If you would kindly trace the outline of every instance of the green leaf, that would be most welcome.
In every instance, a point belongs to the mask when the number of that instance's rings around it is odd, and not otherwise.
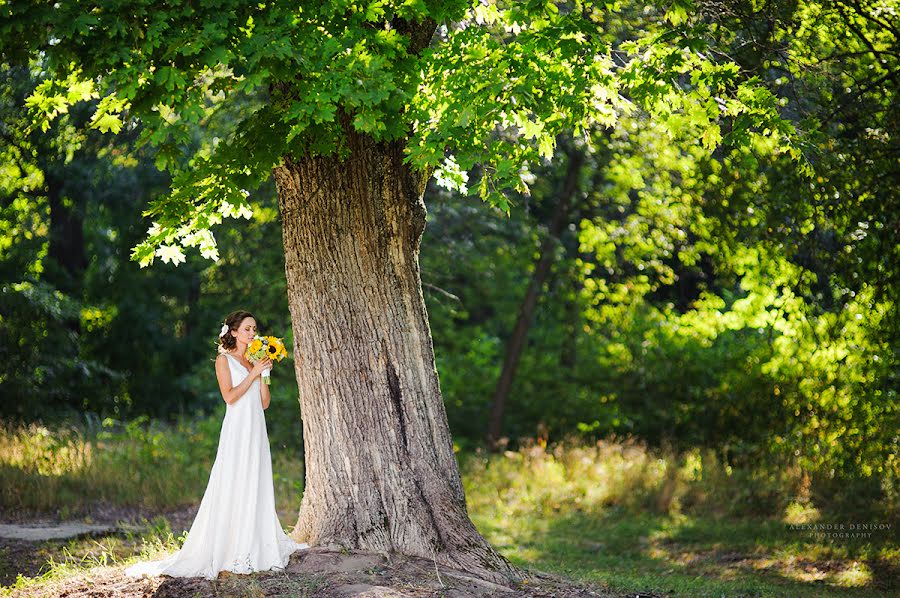
[[[701,141],[704,147],[710,150],[715,149],[722,140],[721,131],[719,125],[715,124],[710,124],[704,131],[701,136]]]
[[[104,134],[111,131],[116,135],[121,129],[123,124],[121,120],[118,116],[111,114],[103,114],[98,118],[91,119],[91,127],[99,130]]]

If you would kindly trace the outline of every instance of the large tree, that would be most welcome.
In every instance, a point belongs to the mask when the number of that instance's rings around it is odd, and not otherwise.
[[[247,214],[246,191],[274,175],[280,202],[287,283],[306,452],[306,486],[294,538],[314,544],[418,555],[497,579],[517,576],[515,569],[483,540],[469,519],[442,400],[420,280],[418,254],[427,216],[422,192],[432,173],[445,186],[466,190],[469,170],[477,165],[479,197],[508,212],[507,189],[527,190],[528,164],[552,158],[557,135],[568,131],[580,139],[590,127],[615,125],[620,115],[640,108],[664,122],[672,137],[698,139],[711,150],[725,138],[741,142],[758,133],[790,152],[789,126],[777,117],[777,99],[728,61],[714,61],[679,2],[668,11],[638,12],[633,40],[618,40],[622,17],[615,2],[504,2],[468,0],[195,1],[111,0],[45,2],[10,0],[0,4],[0,60],[34,64],[47,76],[28,101],[40,126],[78,101],[95,102],[94,127],[114,133],[140,120],[143,140],[157,146],[158,165],[173,172],[171,193],[152,202],[146,214],[154,219],[145,242],[135,248],[134,258],[144,267],[156,258],[177,263],[185,259],[181,248],[195,246],[208,258],[218,255],[210,228],[224,217]],[[236,98],[251,106],[226,138],[208,139],[196,152],[188,139],[194,123],[202,123]],[[188,168],[180,169],[185,151],[193,152]]]

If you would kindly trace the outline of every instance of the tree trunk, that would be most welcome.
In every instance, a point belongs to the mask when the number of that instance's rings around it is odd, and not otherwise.
[[[88,264],[85,248],[83,225],[83,220],[78,208],[72,202],[67,206],[63,195],[65,191],[63,180],[48,172],[45,176],[50,215],[50,224],[48,250],[48,256],[54,263],[47,276],[58,289],[79,299],[83,284],[84,272]]]
[[[563,289],[561,293],[564,301],[564,324],[565,336],[562,344],[559,363],[562,369],[568,370],[567,376],[573,376],[577,361],[577,343],[583,321],[579,299],[583,286],[582,278],[578,265],[579,258],[585,259],[587,255],[581,253],[578,226],[582,219],[584,210],[580,209],[575,211],[571,219],[576,225],[576,230],[569,234],[564,235],[563,242],[566,252],[565,261],[567,266],[562,274],[562,284],[568,286],[568,289]]]
[[[60,291],[79,302],[83,300],[84,273],[88,264],[85,247],[83,220],[80,210],[71,198],[66,203],[64,178],[47,169],[45,173],[45,181],[50,214],[48,248],[48,258],[44,278],[52,284]],[[63,323],[67,329],[76,334],[81,334],[81,320],[76,316],[66,316]],[[78,354],[79,349],[73,345],[74,356]]]
[[[559,363],[560,367],[568,371],[569,376],[575,368],[577,357],[577,342],[581,321],[581,312],[578,298],[582,285],[576,273],[571,271],[576,267],[572,265],[564,275],[564,280],[570,287],[568,293],[564,294],[565,309],[564,307],[565,321],[564,325],[565,333],[560,354]]]
[[[294,334],[294,358],[303,426],[306,466],[306,484],[293,539],[314,545],[418,556],[501,583],[521,579],[520,572],[488,545],[469,519],[434,360],[432,341],[421,286],[418,255],[427,216],[423,196],[427,176],[414,174],[402,163],[403,143],[375,143],[368,137],[348,132],[349,158],[321,157],[288,158],[274,172],[280,202],[288,295]]]
[[[515,326],[507,346],[501,372],[492,401],[492,408],[485,440],[491,449],[499,448],[505,407],[520,357],[524,348],[537,300],[551,267],[553,260],[553,251],[563,229],[569,222],[569,211],[572,199],[578,188],[578,177],[584,156],[576,149],[569,154],[569,164],[548,233],[543,242],[540,253],[518,314]]]

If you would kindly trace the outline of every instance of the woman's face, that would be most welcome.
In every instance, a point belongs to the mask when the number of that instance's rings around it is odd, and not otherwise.
[[[237,341],[244,344],[248,344],[253,341],[255,335],[257,330],[255,319],[251,317],[246,317],[241,322],[236,330],[231,331],[232,335],[236,338]]]

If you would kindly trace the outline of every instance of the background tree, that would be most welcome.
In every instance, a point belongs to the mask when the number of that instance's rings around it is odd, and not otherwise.
[[[566,173],[560,189],[555,195],[555,208],[548,226],[548,233],[541,243],[541,247],[522,302],[519,308],[515,325],[508,341],[500,374],[492,399],[491,412],[487,427],[486,440],[487,444],[494,449],[500,448],[504,413],[512,382],[531,326],[533,314],[544,284],[550,272],[562,232],[569,227],[570,212],[577,209],[581,194],[580,183],[582,165],[584,160],[580,149],[571,148],[567,153]]]

